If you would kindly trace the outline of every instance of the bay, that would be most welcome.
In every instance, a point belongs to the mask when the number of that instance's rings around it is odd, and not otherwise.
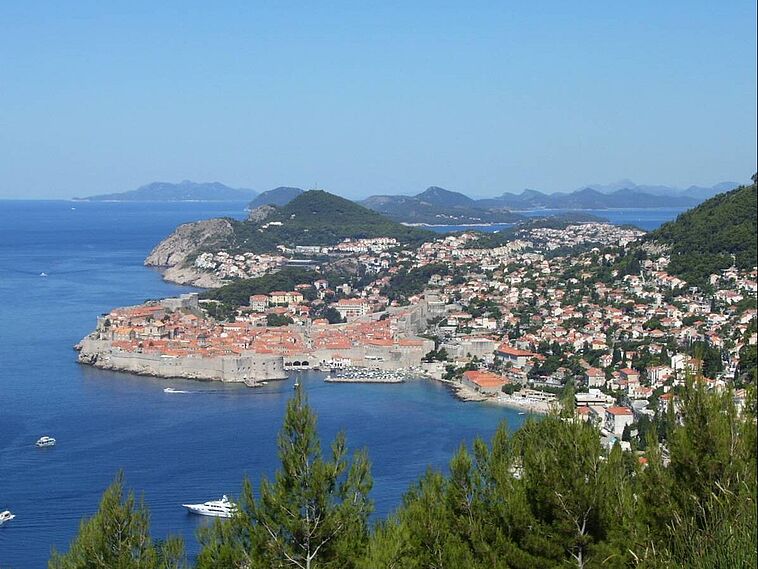
[[[276,437],[295,377],[256,390],[213,383],[161,380],[98,370],[77,364],[72,346],[94,327],[96,316],[112,308],[176,294],[190,289],[163,282],[159,273],[141,265],[149,250],[180,223],[218,216],[242,217],[244,204],[146,204],[51,201],[0,201],[0,494],[0,510],[11,509],[18,517],[0,528],[0,567],[21,569],[45,567],[52,547],[65,550],[78,529],[80,518],[94,514],[102,492],[121,468],[128,484],[143,496],[151,511],[154,538],[173,534],[183,535],[192,554],[198,550],[193,533],[208,520],[187,514],[180,504],[238,494],[244,475],[257,482],[261,476],[271,476],[277,467]],[[420,380],[399,385],[340,385],[323,383],[321,374],[309,373],[300,378],[319,417],[319,429],[325,444],[340,430],[345,430],[351,448],[367,447],[372,464],[377,516],[385,516],[398,505],[404,492],[429,466],[443,470],[457,447],[479,435],[488,439],[503,419],[515,430],[525,418],[506,408],[457,401],[442,385]],[[55,448],[36,449],[33,442],[45,433],[59,439]],[[183,394],[164,394],[165,386],[191,392]]]
[[[646,231],[656,230],[662,224],[674,219],[687,208],[633,208],[573,210],[569,209],[543,209],[513,212],[528,217],[555,216],[564,214],[585,213],[617,225],[633,225]],[[514,225],[509,223],[499,224],[495,223],[480,225],[446,225],[424,226],[424,228],[439,233],[446,233],[462,231],[472,231],[495,232],[510,228]]]

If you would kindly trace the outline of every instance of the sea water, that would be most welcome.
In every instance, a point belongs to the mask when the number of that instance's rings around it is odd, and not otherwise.
[[[271,477],[278,466],[276,438],[295,377],[257,389],[200,382],[155,379],[105,371],[77,364],[73,345],[94,328],[96,316],[117,307],[192,290],[164,282],[157,271],[142,266],[145,255],[180,223],[218,216],[244,217],[244,203],[141,204],[52,201],[0,201],[0,510],[11,509],[18,517],[0,528],[0,568],[44,568],[52,546],[64,551],[77,531],[81,519],[96,512],[101,494],[119,470],[150,508],[153,537],[160,538],[177,533],[185,538],[190,553],[198,552],[194,532],[209,519],[188,514],[180,505],[237,494],[245,475],[257,483],[263,475]],[[405,490],[429,468],[444,469],[458,446],[479,436],[489,438],[502,420],[514,431],[525,419],[512,410],[485,404],[459,402],[444,386],[423,380],[396,385],[327,384],[319,373],[298,376],[318,417],[324,449],[337,432],[344,429],[351,449],[367,448],[372,464],[376,516],[385,516],[397,507]],[[613,210],[613,222],[636,224],[651,229],[681,212],[674,210]],[[59,442],[54,448],[38,449],[33,444],[42,435],[54,436]],[[165,393],[165,386],[187,393]]]
[[[145,204],[50,201],[0,201],[0,510],[10,509],[17,517],[0,528],[0,568],[44,568],[52,547],[64,551],[77,532],[80,520],[95,513],[102,493],[119,470],[150,508],[153,537],[182,534],[191,553],[197,553],[196,530],[209,519],[188,514],[180,505],[238,494],[244,476],[257,483],[263,475],[271,477],[278,466],[276,438],[295,377],[257,389],[200,382],[155,379],[105,371],[77,364],[73,345],[94,328],[97,316],[114,308],[191,290],[164,282],[157,271],[142,266],[148,252],[180,223],[217,216],[243,217],[244,204]],[[384,516],[397,507],[405,490],[430,467],[443,469],[459,445],[480,436],[489,438],[503,419],[514,430],[525,420],[514,411],[490,405],[458,402],[442,385],[423,380],[396,385],[327,384],[319,374],[309,372],[299,378],[317,414],[324,449],[338,431],[345,430],[350,448],[367,448],[372,465],[376,516]],[[58,442],[54,448],[38,449],[33,445],[41,435],[54,436]],[[166,386],[189,393],[164,393]]]

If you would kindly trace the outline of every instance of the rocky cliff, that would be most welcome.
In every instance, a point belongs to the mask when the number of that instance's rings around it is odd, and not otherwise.
[[[212,275],[194,267],[190,260],[195,254],[201,251],[223,246],[233,237],[233,228],[231,222],[226,219],[211,219],[181,225],[170,235],[158,244],[151,252],[145,260],[144,265],[162,268],[164,279],[181,284],[190,285],[207,288],[222,286],[225,282]]]

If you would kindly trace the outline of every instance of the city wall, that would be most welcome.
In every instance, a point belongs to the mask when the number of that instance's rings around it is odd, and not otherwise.
[[[109,341],[104,340],[84,339],[80,345],[79,362],[101,368],[160,377],[177,377],[191,379],[220,381],[225,382],[239,382],[251,385],[261,381],[286,379],[287,375],[284,369],[283,357],[250,353],[239,356],[201,357],[188,356],[184,357],[170,357],[151,353],[129,352],[113,349]]]

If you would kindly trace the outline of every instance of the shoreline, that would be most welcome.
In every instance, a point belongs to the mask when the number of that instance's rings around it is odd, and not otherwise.
[[[473,402],[486,403],[508,408],[530,414],[546,415],[550,413],[553,406],[549,403],[544,402],[527,400],[524,398],[516,398],[502,394],[490,396],[481,393],[455,381],[441,379],[435,380],[448,386],[454,396],[463,402]]]
[[[480,403],[493,405],[518,411],[527,414],[548,415],[551,411],[553,406],[548,403],[536,401],[528,401],[523,398],[514,398],[500,393],[492,396],[481,393],[453,380],[437,379],[422,373],[413,377],[417,379],[424,379],[443,384],[447,387],[450,394],[462,403]],[[165,375],[142,370],[138,371],[95,362],[80,361],[77,364],[109,372],[130,374],[139,377],[144,377],[167,381],[176,380],[195,381],[203,383],[213,383],[236,384],[251,388],[263,387],[265,381],[282,382],[291,379],[292,375],[288,374],[284,377],[270,378],[251,381],[221,381],[217,379],[187,375]],[[335,384],[373,384],[396,385],[409,382],[406,378],[381,379],[377,378],[339,378],[330,376],[328,371],[311,368],[310,372],[324,374],[323,382]]]

